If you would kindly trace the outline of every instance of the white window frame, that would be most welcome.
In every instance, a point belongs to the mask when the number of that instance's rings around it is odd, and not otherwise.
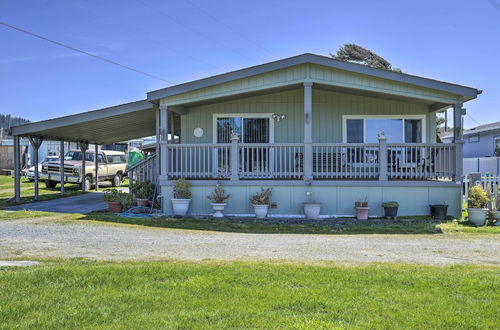
[[[343,132],[342,135],[343,143],[347,143],[347,126],[346,121],[349,119],[363,119],[363,143],[367,143],[366,140],[366,119],[402,119],[403,144],[404,143],[405,131],[404,119],[418,119],[422,121],[422,143],[426,143],[427,139],[427,127],[426,123],[427,115],[342,115],[342,122],[343,120],[342,127]],[[390,141],[386,141],[389,143],[399,143],[401,142]]]
[[[242,114],[234,113],[229,113],[227,114],[213,114],[213,143],[216,144],[217,142],[217,119],[222,118],[264,118],[269,119],[269,143],[274,143],[274,121],[272,117],[274,113],[240,113]],[[242,126],[242,136],[243,134],[243,124]]]

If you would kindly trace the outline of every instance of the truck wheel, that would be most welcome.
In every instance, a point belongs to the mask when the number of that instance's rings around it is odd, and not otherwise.
[[[121,185],[122,181],[122,179],[121,174],[117,174],[113,177],[112,181],[112,185],[113,187],[117,187]]]
[[[85,179],[85,191],[90,191],[92,187],[92,180],[90,176],[86,176]]]
[[[46,180],[45,183],[46,188],[52,188],[52,189],[56,187],[57,183],[56,181],[48,180]]]

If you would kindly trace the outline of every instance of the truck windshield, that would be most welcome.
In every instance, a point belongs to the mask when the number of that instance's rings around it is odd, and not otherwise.
[[[80,161],[82,160],[82,153],[79,151],[69,151],[65,156],[65,160],[69,160]],[[94,160],[94,153],[86,153],[85,156],[85,160],[93,162]]]

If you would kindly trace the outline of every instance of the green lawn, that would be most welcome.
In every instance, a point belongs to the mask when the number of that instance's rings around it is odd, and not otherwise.
[[[447,328],[451,329],[478,328],[496,328],[500,323],[498,304],[500,297],[500,282],[498,268],[473,266],[440,267],[396,265],[337,266],[333,265],[307,266],[297,264],[188,262],[125,263],[100,263],[74,260],[64,262],[56,261],[29,268],[0,268],[0,328],[198,328],[360,328]]]
[[[10,176],[0,176],[0,208],[17,204],[13,200],[14,195],[14,179]],[[34,201],[34,183],[25,178],[21,178],[21,203],[25,203]],[[39,182],[39,193],[40,197],[39,200],[47,200],[61,197],[60,194],[60,189],[59,184],[55,189],[46,188],[44,182]],[[65,196],[70,196],[77,195],[82,193],[81,188],[79,184],[65,184]],[[128,179],[125,179],[121,186],[128,186]],[[110,189],[108,187],[103,187],[102,190]]]
[[[299,234],[452,234],[460,234],[464,233],[473,234],[500,234],[500,226],[474,227],[466,221],[439,221],[427,218],[418,217],[413,221],[401,221],[393,222],[387,221],[379,222],[375,221],[361,222],[352,221],[352,223],[335,225],[293,224],[277,224],[257,222],[237,222],[221,219],[172,218],[168,217],[154,218],[125,218],[113,213],[103,212],[94,212],[81,219],[92,220],[157,227],[183,229],[204,230],[228,232],[249,233]]]

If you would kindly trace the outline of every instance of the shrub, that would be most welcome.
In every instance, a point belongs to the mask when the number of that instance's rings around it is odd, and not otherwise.
[[[481,186],[477,185],[475,185],[469,189],[468,200],[468,207],[471,208],[486,208],[488,203],[490,200],[486,192]]]
[[[110,189],[110,190],[104,192],[104,200],[108,202],[118,202],[122,205],[124,209],[128,209],[134,206],[135,204],[134,197],[130,194],[123,192],[119,191],[116,189]]]
[[[152,198],[153,195],[155,190],[155,185],[149,181],[146,181],[142,182],[134,182],[131,187],[131,193],[137,198],[144,199],[148,199]]]
[[[270,203],[270,198],[272,194],[272,188],[266,188],[268,189],[261,188],[261,191],[257,193],[250,197],[250,202],[255,205],[269,205]]]
[[[120,202],[122,205],[124,210],[126,210],[132,208],[134,205],[135,207],[135,200],[133,195],[128,193],[122,192],[120,192]]]
[[[174,180],[173,191],[173,197],[179,199],[189,199],[192,197],[191,190],[191,185],[187,182],[186,182],[184,178],[180,178],[176,180]]]
[[[380,205],[384,208],[395,208],[400,206],[398,202],[396,201],[391,201],[387,202],[384,202]]]
[[[116,189],[111,189],[104,192],[104,200],[107,202],[120,202],[121,198],[120,197],[120,192]]]
[[[230,196],[230,194],[226,194],[220,182],[218,182],[215,187],[213,192],[209,195],[206,197],[213,203],[220,203],[218,204],[225,203],[225,202]]]

